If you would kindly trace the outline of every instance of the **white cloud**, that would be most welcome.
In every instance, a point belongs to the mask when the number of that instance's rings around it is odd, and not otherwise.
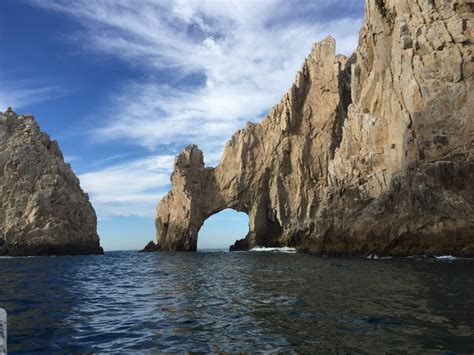
[[[149,147],[171,143],[185,145],[192,142],[200,146],[206,156],[220,152],[225,142],[233,132],[244,126],[246,121],[256,121],[275,104],[289,87],[314,41],[331,33],[339,38],[339,50],[349,54],[354,48],[361,19],[340,19],[324,24],[312,23],[306,24],[292,23],[282,27],[267,28],[262,24],[271,18],[273,8],[260,4],[251,10],[249,4],[245,1],[240,7],[235,2],[230,9],[210,7],[189,9],[190,5],[180,12],[173,7],[172,14],[179,13],[185,23],[193,21],[205,32],[211,27],[217,37],[203,35],[197,39],[183,36],[179,31],[163,42],[159,35],[132,41],[125,40],[127,34],[141,34],[143,24],[134,27],[135,21],[124,23],[119,19],[112,20],[114,12],[107,20],[113,22],[121,35],[107,33],[106,37],[96,36],[97,48],[114,53],[127,60],[140,61],[152,67],[172,65],[181,77],[190,72],[200,72],[206,79],[203,85],[188,87],[179,87],[151,82],[129,83],[114,97],[114,107],[121,107],[107,114],[110,118],[105,126],[94,131],[99,140],[126,139],[131,142]],[[153,33],[159,33],[163,27],[160,18],[156,18],[145,26]],[[168,46],[169,38],[180,45]],[[216,28],[204,24],[217,22]],[[170,33],[172,29],[166,29],[165,33]]]
[[[89,51],[113,56],[147,71],[151,79],[124,83],[121,89],[111,94],[110,101],[102,109],[103,120],[93,132],[99,142],[123,141],[152,149],[172,146],[172,153],[190,143],[198,144],[203,151],[208,164],[215,164],[224,145],[234,131],[244,126],[246,121],[257,121],[276,104],[289,87],[314,42],[332,34],[338,42],[338,51],[349,55],[355,48],[362,17],[347,16],[331,13],[331,6],[342,5],[349,10],[361,7],[359,0],[338,1],[334,0],[304,1],[271,0],[263,1],[237,0],[232,1],[200,0],[122,0],[118,1],[96,0],[35,0],[38,6],[66,14],[82,24],[82,32],[71,37],[77,40]],[[101,216],[137,214],[142,215],[152,214],[159,195],[157,188],[167,186],[170,169],[157,171],[147,158],[133,162],[87,173],[81,176],[82,183],[91,194],[94,205]],[[190,77],[203,78],[197,82],[190,82]],[[167,154],[162,159],[171,159]]]
[[[154,217],[155,206],[157,202],[169,185],[170,181],[170,175],[173,166],[174,156],[168,155],[163,155],[159,156],[153,156],[114,165],[104,168],[82,174],[79,177],[83,189],[89,193],[92,202],[100,218],[109,218],[115,216],[131,216]]]

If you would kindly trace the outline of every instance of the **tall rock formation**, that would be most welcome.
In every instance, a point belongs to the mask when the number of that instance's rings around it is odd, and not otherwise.
[[[18,116],[10,109],[0,115],[0,254],[16,256],[29,255],[52,255],[97,254],[103,253],[96,230],[96,215],[85,193],[80,188],[79,181],[72,171],[70,165],[65,163],[57,142],[50,140],[49,136],[41,131],[33,116]]]
[[[226,146],[219,165],[214,168],[205,168],[202,154],[196,146],[189,146],[177,157],[172,178],[173,188],[158,205],[156,223],[158,245],[164,250],[196,250],[198,231],[206,218],[226,208],[249,213],[249,235],[236,243],[235,248],[288,245],[312,253],[338,255],[388,255],[437,254],[474,255],[474,163],[473,20],[474,2],[465,0],[366,0],[365,19],[356,53],[350,58],[335,54],[335,40],[328,38],[315,45],[288,93],[260,124],[251,124],[234,134]]]

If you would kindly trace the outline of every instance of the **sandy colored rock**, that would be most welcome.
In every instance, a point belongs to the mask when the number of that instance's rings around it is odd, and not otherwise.
[[[337,255],[390,255],[437,254],[474,255],[474,121],[473,68],[473,3],[468,1],[368,0],[358,47],[351,59],[335,54],[335,40],[328,38],[315,45],[288,92],[260,124],[250,123],[231,137],[216,168],[205,168],[201,151],[195,146],[189,146],[177,157],[172,178],[172,190],[158,203],[156,224],[158,245],[164,250],[196,250],[198,230],[208,217],[228,207],[249,214],[249,235],[234,248],[261,246],[292,246],[306,252]]]
[[[48,135],[42,132],[32,115],[18,116],[10,108],[4,113],[0,113],[0,253],[13,256],[32,255],[99,254],[103,252],[99,244],[99,237],[96,231],[96,215],[86,194],[81,189],[79,181],[72,171],[70,165],[64,163],[64,159],[57,143],[51,140]]]

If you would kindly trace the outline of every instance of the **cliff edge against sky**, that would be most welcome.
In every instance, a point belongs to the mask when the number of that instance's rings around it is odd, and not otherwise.
[[[228,207],[249,214],[249,232],[246,239],[236,242],[233,249],[246,249],[255,246],[294,246],[300,250],[320,254],[343,255],[390,255],[435,254],[474,255],[474,160],[473,29],[472,24],[474,5],[471,1],[409,0],[368,0],[357,50],[351,58],[335,54],[335,40],[328,38],[315,45],[290,90],[261,123],[248,125],[236,133],[226,145],[219,165],[214,168],[205,168],[202,153],[196,146],[189,146],[177,157],[172,178],[172,190],[158,203],[156,224],[158,245],[163,250],[196,250],[198,231],[208,217]]]
[[[10,109],[0,115],[0,255],[22,256],[29,255],[61,255],[84,254],[102,254],[96,229],[97,221],[95,212],[90,203],[87,195],[81,189],[79,181],[72,171],[70,165],[65,163],[57,142],[50,140],[49,136],[41,131],[33,116],[18,116]]]

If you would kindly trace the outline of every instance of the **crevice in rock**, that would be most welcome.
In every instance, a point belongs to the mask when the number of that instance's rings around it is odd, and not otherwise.
[[[340,100],[336,112],[336,118],[333,125],[332,131],[332,135],[330,151],[330,159],[334,159],[334,154],[336,150],[340,146],[343,136],[343,129],[344,123],[347,117],[348,109],[349,105],[352,104],[351,85],[351,79],[352,65],[356,63],[356,56],[354,53],[347,61],[343,70],[338,77],[339,81],[339,90]]]

